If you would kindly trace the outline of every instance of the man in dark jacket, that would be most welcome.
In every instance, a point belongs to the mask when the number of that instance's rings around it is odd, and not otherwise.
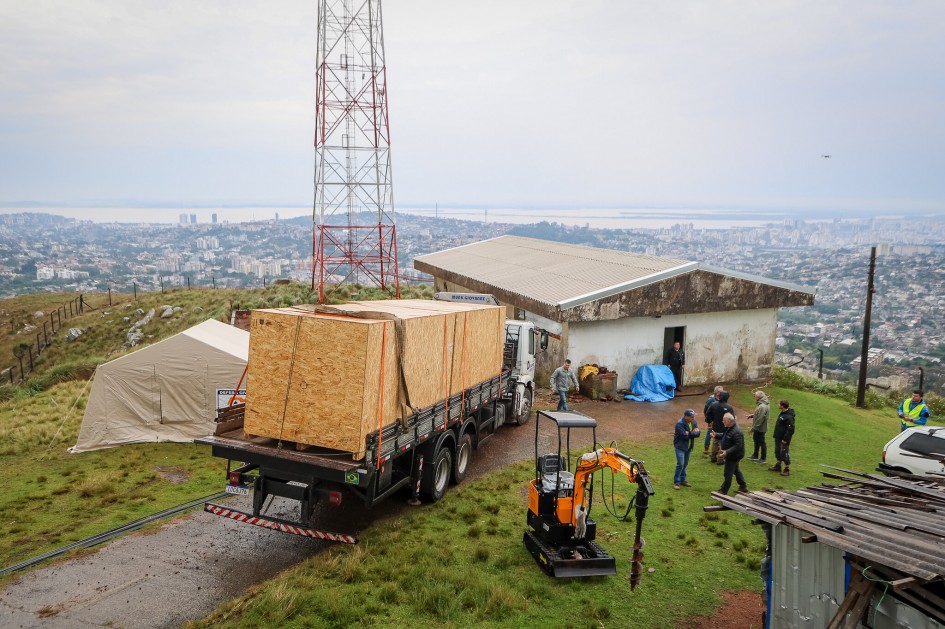
[[[695,410],[687,409],[681,419],[676,423],[673,442],[676,454],[677,463],[674,474],[674,489],[680,489],[680,487],[689,487],[690,485],[687,481],[687,468],[695,440],[700,434],[695,417]]]
[[[718,455],[719,459],[725,463],[723,483],[719,490],[722,494],[727,494],[731,486],[733,474],[738,484],[738,492],[744,493],[748,491],[745,477],[738,466],[745,453],[743,432],[737,424],[733,413],[726,413],[723,418],[725,429],[721,439],[721,449]]]
[[[685,364],[685,354],[681,347],[680,341],[675,341],[672,347],[667,351],[664,362],[670,369],[673,374],[675,381],[675,386],[677,389],[682,386],[682,368]]]
[[[775,452],[777,460],[776,465],[769,467],[771,471],[778,472],[783,476],[790,476],[790,462],[789,448],[795,429],[795,411],[789,407],[789,400],[783,399],[779,401],[779,412],[773,433]]]
[[[720,446],[720,440],[725,429],[723,418],[726,412],[734,416],[735,412],[732,406],[728,404],[729,392],[723,390],[719,395],[719,400],[710,406],[706,418],[707,424],[710,426],[713,433],[713,437],[710,454],[711,462],[721,464],[724,462],[718,460],[718,454]]]
[[[720,395],[724,389],[722,385],[716,385],[714,389],[713,395],[709,397],[704,406],[703,414],[707,429],[705,432],[704,443],[704,451],[703,456],[708,456],[710,447],[712,432],[712,426],[708,419],[708,410],[714,403],[718,401]]]

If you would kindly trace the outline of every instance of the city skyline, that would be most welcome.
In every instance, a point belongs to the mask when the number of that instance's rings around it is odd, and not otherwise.
[[[463,7],[423,0],[384,4],[395,196],[405,207],[548,207],[707,208],[937,213],[945,211],[945,183],[938,174],[945,162],[945,82],[941,65],[945,44],[939,36],[945,4],[916,0],[893,5],[876,1],[658,4],[522,0],[511,4],[491,0]],[[182,212],[196,206],[259,205],[306,207],[312,200],[315,1],[240,5],[220,1],[133,6],[111,0],[81,0],[49,13],[40,5],[8,3],[0,8],[0,49],[8,61],[0,71],[0,205],[28,207],[29,201],[54,206],[164,205]]]

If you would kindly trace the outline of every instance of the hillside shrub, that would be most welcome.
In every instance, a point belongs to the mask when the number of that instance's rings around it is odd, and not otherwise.
[[[806,391],[846,401],[852,405],[856,403],[856,387],[837,381],[819,379],[794,371],[782,366],[774,366],[774,382],[777,386]],[[881,391],[871,388],[867,388],[864,401],[865,407],[873,409],[896,408],[909,395],[910,391]],[[929,408],[933,418],[945,416],[945,399],[932,393],[927,393],[924,398]]]

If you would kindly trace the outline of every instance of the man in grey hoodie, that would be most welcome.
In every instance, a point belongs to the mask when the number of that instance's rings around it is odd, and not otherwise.
[[[752,456],[748,457],[748,460],[762,464],[766,462],[767,447],[765,439],[768,425],[769,415],[769,399],[763,391],[759,390],[754,392],[756,403],[756,407],[754,413],[745,415],[752,423],[748,433],[752,434],[754,447]]]

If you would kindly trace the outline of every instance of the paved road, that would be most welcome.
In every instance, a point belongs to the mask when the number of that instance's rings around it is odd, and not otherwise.
[[[30,627],[76,629],[106,626],[121,629],[160,629],[178,627],[186,621],[201,618],[254,584],[260,583],[326,548],[327,543],[279,533],[235,522],[199,511],[176,519],[152,532],[133,534],[103,546],[87,556],[59,562],[26,573],[0,592],[0,628]],[[700,393],[690,398],[683,397],[657,404],[582,402],[575,409],[599,419],[598,441],[606,443],[614,439],[648,439],[663,435],[670,441],[674,422],[688,405],[700,409],[705,396]],[[534,455],[534,423],[505,429],[488,441],[473,460],[469,476],[473,478]],[[395,498],[369,511],[349,499],[338,519],[352,526],[343,532],[359,531],[375,518],[406,507]],[[276,503],[274,516],[294,518],[290,505]],[[232,498],[226,503],[244,511],[251,510],[248,498]],[[541,434],[540,447],[553,451],[551,435]]]

